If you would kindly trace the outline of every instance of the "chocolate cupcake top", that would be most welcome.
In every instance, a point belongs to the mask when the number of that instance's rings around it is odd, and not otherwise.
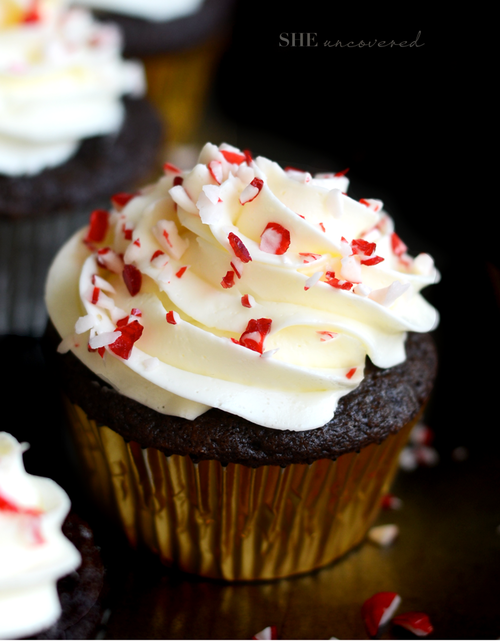
[[[60,350],[71,350],[83,363],[122,394],[158,412],[193,420],[214,407],[267,428],[302,431],[322,427],[332,419],[339,400],[357,387],[363,380],[366,357],[383,370],[404,362],[407,331],[426,332],[437,323],[437,313],[421,296],[418,290],[439,278],[429,255],[409,256],[381,202],[373,198],[356,201],[345,194],[349,183],[344,172],[316,175],[287,168],[227,145],[205,145],[193,170],[184,172],[166,163],[164,177],[138,194],[117,195],[111,212],[100,210],[92,214],[90,225],[72,238],[59,253],[48,275],[47,302],[50,317],[63,340]]]

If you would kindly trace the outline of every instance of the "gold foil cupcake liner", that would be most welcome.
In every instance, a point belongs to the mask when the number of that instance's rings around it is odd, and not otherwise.
[[[216,37],[197,47],[183,51],[147,56],[142,59],[146,75],[149,97],[164,118],[166,133],[166,144],[191,144],[195,142],[197,132],[206,107],[214,73],[226,43],[224,38]]]
[[[346,453],[335,460],[319,460],[310,465],[298,464],[252,468],[237,464],[222,465],[216,461],[201,461],[196,465],[188,456],[172,455],[168,457],[155,448],[142,448],[133,441],[128,443],[116,432],[89,419],[81,408],[66,401],[72,432],[91,493],[103,510],[114,515],[123,528],[132,547],[145,546],[157,554],[164,563],[197,575],[233,581],[274,579],[312,571],[333,562],[361,542],[378,514],[382,496],[387,492],[397,470],[399,454],[415,421],[381,443],[367,446],[358,453]]]

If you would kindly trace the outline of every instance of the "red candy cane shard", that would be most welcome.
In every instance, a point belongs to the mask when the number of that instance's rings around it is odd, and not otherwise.
[[[251,295],[246,294],[241,297],[241,302],[242,306],[248,308],[252,308],[255,303],[255,301]]]
[[[398,594],[391,592],[381,592],[375,594],[363,603],[361,610],[361,614],[367,631],[371,637],[375,637],[379,629],[391,619],[401,602],[401,598]]]
[[[150,261],[151,262],[155,260],[156,258],[165,254],[164,252],[160,250],[156,250],[152,255]]]
[[[179,174],[181,173],[181,169],[180,169],[172,163],[167,162],[163,164],[163,168],[166,173],[170,173]]]
[[[370,207],[370,205],[369,201],[363,198],[362,197],[359,201],[359,202],[367,207]]]
[[[108,345],[108,348],[116,355],[126,360],[130,357],[134,344],[140,337],[143,331],[143,327],[136,319],[130,323],[120,328],[121,332],[121,336],[116,339],[113,343]]]
[[[98,287],[94,287],[92,291],[91,302],[92,304],[96,305],[98,302],[99,298],[100,290]]]
[[[351,281],[341,280],[335,277],[335,273],[331,271],[327,271],[325,275],[327,280],[326,281],[327,284],[337,289],[346,290],[346,291],[350,290],[354,285]]]
[[[239,237],[232,232],[229,232],[228,238],[230,245],[234,253],[243,263],[247,263],[253,260],[252,259],[248,250]]]
[[[335,177],[340,177],[346,175],[349,170],[349,168],[345,168],[344,170],[339,171],[334,174]]]
[[[288,250],[291,241],[290,236],[290,232],[279,223],[269,222],[261,235],[260,248],[264,252],[277,255],[282,255]]]
[[[188,267],[189,266],[182,266],[175,274],[175,275],[177,278],[181,278],[184,274]]]
[[[111,202],[114,207],[117,211],[121,211],[129,201],[133,199],[137,194],[133,193],[120,192],[115,194],[111,197]]]
[[[87,243],[96,242],[98,243],[103,241],[108,230],[109,224],[109,212],[101,209],[95,209],[90,216],[89,227],[84,241]]]
[[[142,275],[138,268],[131,264],[125,264],[122,274],[125,284],[132,297],[139,293],[142,283]]]
[[[376,244],[372,242],[369,242],[363,239],[353,239],[351,243],[351,247],[354,254],[362,254],[368,257],[372,255],[376,248]],[[343,236],[341,240],[345,240]]]
[[[168,311],[166,315],[166,319],[169,324],[175,325],[178,323],[179,319],[179,314],[174,311]]]
[[[346,373],[346,377],[347,379],[351,379],[355,373],[357,369],[355,366],[354,368],[352,368]]]
[[[231,270],[229,270],[223,278],[221,282],[221,286],[225,289],[229,289],[235,285],[234,276],[235,276],[235,272]]]
[[[260,353],[262,355],[264,348],[264,339],[269,333],[271,328],[272,320],[267,318],[261,318],[259,319],[251,319],[248,323],[246,328],[239,340],[239,344],[245,347]]]
[[[227,161],[231,163],[240,164],[246,160],[246,155],[241,153],[225,149],[223,150],[219,150]]]
[[[391,235],[391,246],[394,253],[399,256],[403,255],[408,249],[404,242],[400,238],[394,231]]]
[[[223,181],[223,177],[222,162],[215,160],[213,160],[208,163],[208,168],[209,172],[219,186]]]
[[[367,259],[361,260],[361,264],[368,266],[372,266],[384,261],[384,258],[377,255],[377,256]]]
[[[393,624],[400,626],[421,637],[429,635],[434,630],[429,618],[425,613],[415,612],[408,612],[397,616],[392,620]]]
[[[254,200],[259,194],[262,188],[264,183],[262,179],[256,177],[244,188],[240,195],[239,200],[241,205],[243,205]]]

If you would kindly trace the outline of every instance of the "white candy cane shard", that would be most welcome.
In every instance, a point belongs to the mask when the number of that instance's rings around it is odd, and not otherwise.
[[[223,174],[222,163],[217,160],[211,160],[208,164],[208,168],[210,173],[214,179],[219,186],[223,181]]]
[[[99,287],[100,289],[111,293],[115,293],[116,291],[114,287],[108,282],[104,279],[98,275],[96,274],[93,278],[93,282],[95,286]]]
[[[412,264],[412,273],[425,276],[431,276],[434,271],[434,260],[430,255],[425,253],[420,253],[414,260]]]
[[[376,544],[381,547],[386,547],[392,544],[399,535],[399,529],[397,525],[393,524],[389,524],[372,527],[368,532],[368,539],[372,542]]]
[[[161,247],[173,258],[180,259],[188,247],[188,242],[180,236],[175,222],[170,220],[162,219],[155,224],[152,229],[154,235]]]
[[[305,281],[304,287],[305,291],[309,289],[318,283],[320,279],[323,275],[323,271],[320,271],[316,272],[312,275]]]
[[[139,244],[133,242],[129,244],[125,252],[124,257],[124,263],[128,265],[129,264],[134,263],[140,258],[141,254],[141,249]]]
[[[177,205],[189,213],[197,215],[199,213],[195,203],[191,199],[182,185],[176,185],[169,190],[169,194]]]
[[[303,183],[308,183],[312,181],[312,176],[309,172],[290,168],[286,170],[287,176],[292,179],[298,182]]]
[[[203,223],[209,225],[217,223],[221,217],[222,214],[220,206],[222,202],[218,198],[214,201],[214,192],[206,189],[207,187],[211,187],[219,190],[218,186],[204,186],[200,194],[196,205],[199,210],[200,217]]]
[[[361,265],[354,255],[350,256],[347,256],[341,259],[341,266],[340,274],[343,279],[349,281],[353,283],[360,283],[362,279],[361,278]]]
[[[114,273],[119,274],[123,271],[124,265],[124,261],[115,251],[110,248],[106,247],[98,250],[97,255],[97,263],[102,267]]]
[[[76,334],[81,334],[89,330],[95,326],[97,322],[96,317],[92,314],[88,314],[81,317],[76,321],[75,326],[75,330]]]
[[[274,626],[269,626],[264,629],[258,633],[254,635],[252,639],[261,640],[270,640],[277,639],[276,631],[276,627]]]
[[[154,357],[150,357],[143,360],[143,366],[146,371],[152,371],[156,369],[160,364],[160,362],[158,358]]]
[[[326,208],[334,218],[339,219],[343,214],[343,205],[342,194],[340,190],[335,188],[328,192],[325,198],[325,206]]]
[[[389,287],[373,290],[368,296],[370,299],[386,307],[390,307],[394,302],[410,288],[410,283],[402,283],[398,281],[394,281]]]
[[[98,335],[95,335],[89,339],[89,345],[92,349],[96,349],[107,346],[113,343],[121,336],[122,332],[120,331],[115,331],[113,332],[104,332]]]
[[[262,189],[263,183],[262,179],[254,178],[251,183],[246,186],[241,193],[239,199],[241,205],[242,205],[255,199],[258,195]]]
[[[277,348],[269,350],[263,352],[260,356],[265,359],[272,357],[279,349],[280,348]]]
[[[361,283],[356,285],[353,289],[353,292],[358,295],[364,297],[368,297],[371,292],[371,288],[368,286],[364,284]]]

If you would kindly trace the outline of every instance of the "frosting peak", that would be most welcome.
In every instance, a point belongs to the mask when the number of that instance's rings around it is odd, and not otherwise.
[[[333,416],[339,398],[361,383],[366,355],[379,367],[390,367],[405,360],[404,344],[407,331],[427,332],[437,324],[437,313],[418,293],[425,286],[440,278],[429,255],[410,258],[380,200],[372,199],[353,200],[346,193],[349,182],[344,172],[316,175],[280,165],[226,144],[204,145],[197,164],[191,171],[181,171],[166,163],[164,177],[135,195],[116,195],[111,212],[94,211],[89,227],[74,237],[62,250],[50,271],[47,292],[49,314],[64,339],[62,349],[72,349],[85,364],[123,393],[163,413],[192,418],[215,406],[264,426],[280,429],[303,430],[322,426]]]

